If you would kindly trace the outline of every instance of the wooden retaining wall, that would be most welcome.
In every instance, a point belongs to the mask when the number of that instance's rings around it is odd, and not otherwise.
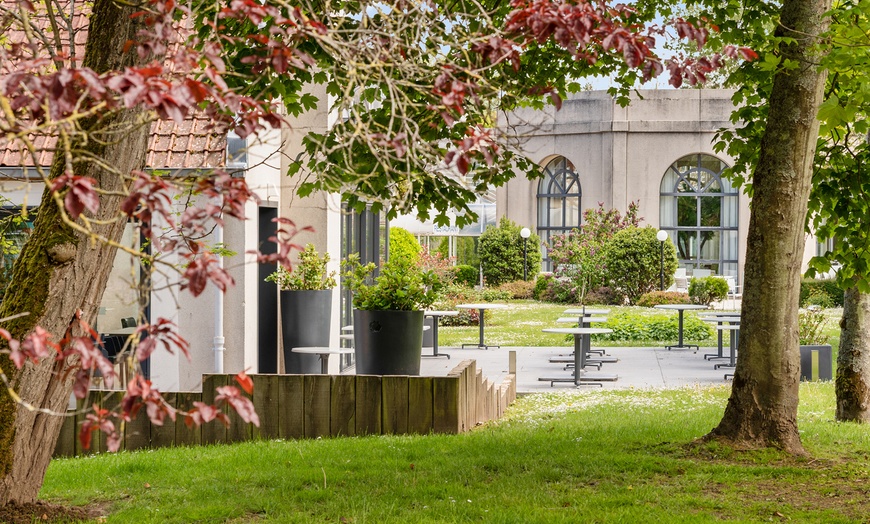
[[[180,416],[175,422],[167,418],[162,426],[153,425],[143,411],[137,418],[123,426],[121,449],[131,450],[172,446],[226,443],[257,439],[290,439],[377,434],[395,434],[462,433],[485,421],[499,419],[516,397],[515,355],[511,355],[511,372],[499,386],[483,377],[474,360],[463,360],[445,377],[340,375],[250,375],[254,383],[253,403],[260,420],[260,427],[244,422],[231,410],[227,410],[231,423],[229,427],[215,422],[188,429]],[[106,451],[105,435],[93,439],[90,450],[83,450],[78,438],[78,430],[90,407],[95,405],[109,409],[116,407],[121,398],[121,391],[95,390],[71,412],[65,421],[54,452],[54,456],[72,456]],[[167,402],[178,410],[190,410],[196,401],[213,403],[216,388],[234,382],[231,375],[203,375],[203,393],[181,392],[162,394]]]

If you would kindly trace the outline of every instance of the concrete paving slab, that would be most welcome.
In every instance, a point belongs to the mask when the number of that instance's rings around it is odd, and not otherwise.
[[[730,384],[730,380],[725,380],[723,376],[733,370],[726,368],[714,369],[714,364],[727,362],[723,360],[705,360],[703,354],[716,352],[715,348],[703,347],[697,352],[689,350],[667,350],[663,347],[652,348],[630,347],[605,348],[607,354],[619,358],[619,362],[603,364],[600,373],[617,374],[618,380],[611,382],[601,382],[604,389],[650,388],[674,388],[693,384],[708,385]],[[550,383],[539,381],[538,377],[570,376],[572,371],[564,369],[566,365],[548,362],[551,357],[559,355],[571,355],[572,347],[504,347],[485,350],[442,347],[439,351],[451,354],[451,359],[442,358],[422,358],[421,375],[444,376],[464,359],[474,359],[484,375],[499,384],[509,372],[509,351],[517,351],[517,393],[543,392],[576,387],[569,383],[557,383],[551,387]],[[590,373],[596,372],[595,367],[588,367]],[[431,348],[423,348],[424,353],[431,352]],[[598,386],[580,386],[584,388],[598,388]]]

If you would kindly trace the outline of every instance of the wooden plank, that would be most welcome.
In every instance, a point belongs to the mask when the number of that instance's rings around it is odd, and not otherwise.
[[[497,408],[497,389],[494,383],[488,380],[487,379],[488,385],[487,389],[488,393],[487,397],[488,399],[486,414],[486,421],[494,420],[496,419],[495,412]]]
[[[468,385],[469,367],[465,366],[461,372],[459,378],[459,431],[464,432],[469,430],[469,390]]]
[[[227,413],[230,423],[226,430],[227,432],[227,437],[226,441],[229,443],[236,442],[241,442],[251,440],[254,424],[245,421],[231,405],[227,404],[224,407],[224,412]],[[243,390],[234,379],[234,375],[226,375],[226,381],[227,385],[233,386],[239,389],[241,395],[252,401],[252,395]]]
[[[482,370],[477,369],[474,382],[475,394],[475,415],[473,419],[475,426],[487,420],[486,403],[485,390],[488,379],[484,380]]]
[[[130,451],[151,447],[151,430],[152,424],[144,406],[131,421],[126,423],[124,434],[123,449]]]
[[[203,441],[203,427],[194,425],[188,427],[185,421],[186,417],[181,414],[189,411],[194,408],[194,402],[203,402],[203,394],[195,392],[180,392],[176,394],[176,408],[180,413],[177,417],[175,425],[175,446],[200,445]]]
[[[184,425],[184,416],[177,415],[177,421],[172,420],[169,416],[165,417],[162,425],[151,424],[151,448],[155,448],[171,447],[175,445],[176,431],[176,424]],[[177,393],[171,392],[166,393],[162,393],[165,402],[171,407],[177,409]]]
[[[75,411],[67,411],[63,419],[60,431],[52,457],[70,457],[75,456],[76,450],[76,445],[75,441],[77,437],[76,418]]]
[[[203,444],[212,444],[223,443],[227,441],[227,430],[223,423],[217,420],[203,424],[201,428]],[[227,385],[227,375],[210,375],[203,375],[202,398],[202,402],[208,405],[214,405],[217,394],[215,388]],[[222,409],[226,413],[226,408]]]
[[[306,438],[314,438],[330,435],[330,399],[331,379],[329,375],[305,375],[303,380],[304,396],[304,433]]]
[[[409,402],[409,376],[384,376],[382,382],[383,408],[383,434],[408,434]]]
[[[103,398],[98,402],[101,409],[105,410],[119,412],[119,408],[122,394],[120,391],[115,391],[105,390],[91,393],[96,393]],[[95,453],[104,452],[108,450],[107,439],[107,434],[101,431],[93,434],[92,441],[91,451]],[[119,450],[124,450],[124,438],[125,424],[122,424],[118,419],[112,418],[121,441]],[[89,406],[93,404],[89,402]]]
[[[409,381],[409,414],[408,429],[409,433],[422,434],[429,434],[433,429],[433,377],[411,377]]]
[[[354,375],[336,375],[331,377],[332,381],[331,389],[330,428],[330,434],[333,436],[354,436],[356,433],[356,421],[355,417],[356,399],[356,390],[355,386],[356,382]]]
[[[279,407],[278,375],[256,374],[250,376],[253,382],[253,394],[252,401],[260,422],[260,427],[253,426],[251,436],[254,439],[275,439],[280,437],[279,424]]]
[[[468,367],[474,361],[469,359],[467,359],[459,362],[448,374],[448,376],[459,376],[467,366]]]
[[[446,377],[433,377],[433,432],[440,433],[455,434],[460,432],[461,428],[460,418],[460,377],[456,376],[450,376]]]
[[[382,388],[380,376],[364,375],[356,375],[356,435],[377,434],[381,434],[382,428]]]
[[[82,425],[85,421],[88,414],[93,414],[96,408],[101,408],[103,401],[104,392],[101,390],[91,390],[84,399],[76,401],[78,410],[76,418],[77,422],[77,430],[76,455],[87,455],[101,452],[100,432],[92,432],[89,449],[84,448],[79,437]]]
[[[304,426],[304,400],[303,375],[278,375],[278,411],[279,437],[287,439],[298,439],[305,437]]]

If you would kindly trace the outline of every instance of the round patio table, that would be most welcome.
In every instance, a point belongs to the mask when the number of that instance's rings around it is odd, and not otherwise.
[[[611,329],[603,328],[599,328],[577,327],[579,328],[546,328],[541,331],[548,333],[572,334],[574,338],[574,372],[573,377],[540,377],[539,380],[552,383],[559,382],[573,382],[575,386],[580,386],[586,384],[595,384],[601,386],[600,381],[614,381],[618,379],[618,376],[614,374],[587,374],[585,370],[586,360],[585,352],[583,348],[587,345],[592,334],[601,334],[612,333]]]
[[[445,316],[456,316],[460,313],[457,311],[437,311],[434,310],[430,311],[424,311],[424,317],[429,317],[433,318],[432,332],[433,338],[433,355],[421,355],[424,357],[436,357],[445,356],[450,360],[450,354],[439,353],[438,330],[440,317]]]
[[[488,309],[507,309],[507,306],[503,304],[483,303],[479,303],[475,304],[460,304],[456,306],[459,309],[477,309],[479,313],[479,341],[476,346],[480,349],[487,349],[490,347],[501,347],[497,345],[489,346],[484,343],[484,329],[485,325],[484,318],[484,312]],[[474,344],[462,344],[463,349],[467,346],[475,346]]]
[[[691,344],[687,345],[683,343],[683,319],[684,311],[689,310],[709,310],[708,306],[692,304],[660,304],[660,305],[653,306],[658,309],[677,310],[679,314],[678,327],[678,343],[675,345],[665,346],[665,348],[669,350],[674,349],[694,349],[696,353],[700,346]]]
[[[328,374],[328,366],[329,356],[333,354],[346,354],[355,353],[353,348],[332,347],[320,346],[313,346],[311,347],[295,347],[291,349],[291,352],[305,354],[316,354],[319,356],[321,363],[321,374]]]

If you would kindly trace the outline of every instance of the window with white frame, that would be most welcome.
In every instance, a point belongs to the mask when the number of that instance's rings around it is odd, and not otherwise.
[[[539,184],[537,196],[538,209],[537,232],[542,242],[548,245],[552,236],[558,234],[563,234],[580,225],[581,215],[581,198],[582,194],[580,181],[572,163],[563,157],[559,157],[549,162],[544,170],[544,176]],[[545,249],[542,269],[549,272],[552,268],[549,258]]]
[[[721,174],[728,166],[718,158],[704,154],[692,154],[680,158],[667,169],[660,186],[660,228],[668,232],[677,249],[679,267],[687,268],[689,276],[696,269],[709,269],[715,274],[738,278],[738,249],[739,245],[738,226],[739,193]]]

